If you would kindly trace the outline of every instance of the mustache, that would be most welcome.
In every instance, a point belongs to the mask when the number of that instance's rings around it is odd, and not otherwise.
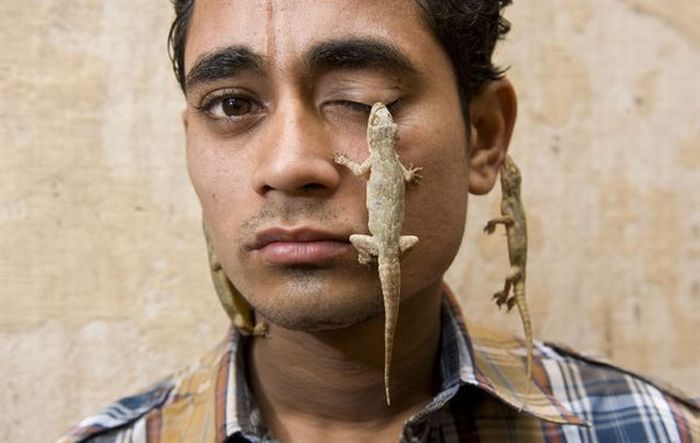
[[[235,236],[237,247],[241,248],[253,239],[257,231],[273,226],[291,226],[306,225],[323,226],[327,229],[336,232],[366,233],[367,229],[366,213],[350,220],[341,218],[340,213],[345,215],[346,211],[331,208],[322,202],[316,201],[292,202],[272,203],[262,208],[243,220]]]

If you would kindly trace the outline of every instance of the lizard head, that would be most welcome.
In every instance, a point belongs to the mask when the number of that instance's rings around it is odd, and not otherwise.
[[[521,174],[519,169],[516,165],[512,158],[508,155],[506,155],[502,168],[501,173],[501,182],[503,189],[508,190],[514,193],[519,193],[520,188],[521,184]]]
[[[373,140],[384,139],[391,137],[395,139],[398,127],[394,122],[391,113],[383,103],[377,102],[372,107],[368,121],[367,134],[367,140],[371,148]]]

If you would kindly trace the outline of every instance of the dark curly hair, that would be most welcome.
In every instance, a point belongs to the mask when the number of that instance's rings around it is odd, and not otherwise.
[[[511,3],[511,0],[414,0],[421,9],[423,18],[439,40],[449,57],[458,80],[458,86],[464,111],[468,102],[487,82],[500,78],[505,71],[494,65],[491,59],[496,42],[510,31],[510,24],[502,15],[502,9]],[[168,47],[175,75],[184,92],[185,83],[184,58],[186,38],[195,0],[172,0],[175,12],[175,17],[168,36]]]

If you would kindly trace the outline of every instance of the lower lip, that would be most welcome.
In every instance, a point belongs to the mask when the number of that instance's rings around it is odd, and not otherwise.
[[[346,253],[350,247],[350,243],[328,240],[322,241],[298,242],[272,242],[257,250],[263,260],[269,263],[278,265],[319,264],[334,259]]]

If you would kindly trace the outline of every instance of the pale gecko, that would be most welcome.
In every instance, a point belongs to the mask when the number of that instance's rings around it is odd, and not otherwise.
[[[358,261],[363,264],[370,264],[376,256],[385,312],[385,357],[384,370],[385,392],[387,405],[391,404],[390,388],[391,360],[400,302],[400,256],[413,247],[419,240],[417,236],[401,234],[405,208],[405,183],[419,180],[417,172],[423,168],[413,167],[405,168],[401,163],[395,149],[398,127],[394,122],[391,113],[383,103],[375,103],[371,108],[367,130],[367,140],[369,147],[369,157],[360,164],[351,160],[344,154],[337,153],[334,157],[335,162],[345,166],[358,176],[370,173],[366,190],[366,204],[368,212],[368,229],[371,235],[353,234],[348,238],[358,252]]]

